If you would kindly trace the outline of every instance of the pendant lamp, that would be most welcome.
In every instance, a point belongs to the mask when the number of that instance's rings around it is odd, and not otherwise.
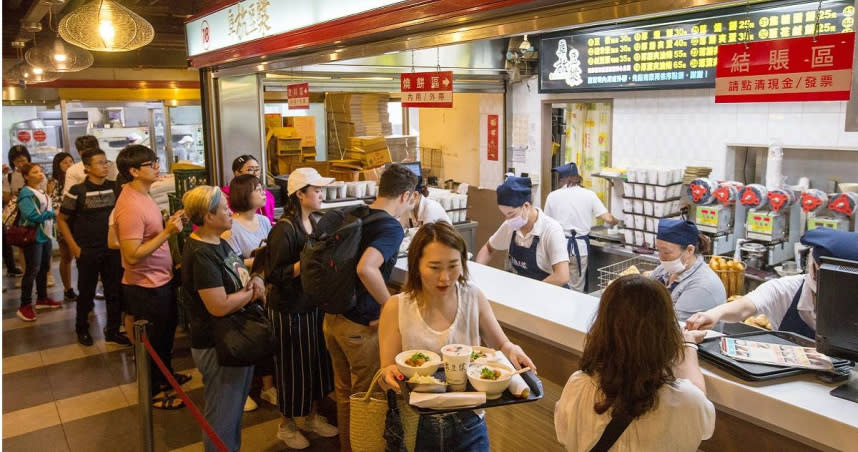
[[[28,50],[25,55],[26,61],[32,65],[53,72],[75,72],[83,70],[91,66],[94,60],[93,55],[88,51],[67,43],[58,37],[53,42],[49,42],[39,45]]]
[[[34,67],[24,61],[20,61],[4,72],[3,77],[4,81],[19,84],[35,84],[54,81],[60,78],[61,74],[54,72],[46,71],[39,67]]]
[[[127,8],[112,0],[95,0],[67,14],[59,21],[59,33],[63,40],[71,44],[91,51],[110,52],[120,52],[133,50],[149,44],[154,38],[154,30],[151,24],[141,17]]]

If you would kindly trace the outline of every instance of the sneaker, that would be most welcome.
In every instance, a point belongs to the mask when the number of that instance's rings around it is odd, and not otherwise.
[[[276,387],[272,387],[268,389],[261,391],[260,396],[261,399],[275,406],[279,405],[278,404],[277,392]]]
[[[104,294],[103,287],[102,285],[98,285],[94,296],[95,299],[103,300],[104,298]]]
[[[326,417],[319,415],[312,415],[302,418],[296,418],[296,423],[297,427],[303,430],[313,432],[322,437],[333,437],[338,435],[338,428],[328,423]]]
[[[293,422],[289,421],[285,425],[281,422],[278,428],[277,438],[281,440],[291,449],[306,449],[310,444],[306,437],[298,430]]]
[[[77,334],[78,341],[81,345],[88,346],[92,346],[94,342],[92,337],[91,336],[88,331],[79,331],[75,334]]]
[[[246,399],[243,410],[244,412],[248,412],[255,411],[258,407],[258,405],[249,395]]]
[[[36,310],[51,309],[56,309],[62,307],[62,303],[56,301],[49,297],[45,297],[36,301],[35,306]]]
[[[17,312],[17,316],[24,321],[31,322],[36,320],[36,315],[33,309],[32,305],[28,304],[19,308]]]
[[[14,277],[22,277],[24,273],[23,271],[18,268],[14,268],[7,270],[7,276]]]
[[[74,290],[70,288],[64,292],[64,302],[68,303],[71,302],[75,302],[77,299],[77,295]]]
[[[53,287],[55,286],[55,282],[53,276],[53,274],[49,272],[47,275],[47,287]]]
[[[105,342],[125,347],[130,346],[131,344],[130,340],[124,335],[117,332],[111,334],[105,333]]]

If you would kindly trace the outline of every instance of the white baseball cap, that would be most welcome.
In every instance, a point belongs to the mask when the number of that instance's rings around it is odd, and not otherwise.
[[[190,136],[185,136],[181,138],[178,143],[191,143],[194,141],[192,137]]]
[[[305,167],[303,168],[297,168],[289,175],[287,187],[287,191],[290,196],[297,191],[309,185],[318,186],[326,186],[333,182],[336,179],[329,177],[322,177],[316,169]]]

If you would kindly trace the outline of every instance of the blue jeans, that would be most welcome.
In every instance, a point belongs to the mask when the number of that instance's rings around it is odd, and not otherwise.
[[[203,378],[205,405],[203,412],[206,419],[223,442],[229,451],[238,451],[241,444],[241,424],[244,404],[248,395],[253,375],[253,366],[236,367],[226,366],[221,366],[218,362],[216,351],[214,347],[205,349],[191,348],[193,359]],[[206,452],[217,452],[217,448],[203,432],[203,440]]]
[[[21,297],[20,306],[22,307],[32,303],[33,288],[35,282],[37,294],[37,300],[47,298],[47,275],[50,268],[51,260],[51,251],[52,243],[48,241],[43,243],[36,242],[22,249],[24,254],[25,262],[26,266],[21,285]]]
[[[472,452],[476,451],[489,452],[489,441],[485,420],[471,411],[463,411],[454,413],[438,415],[421,415],[419,421],[416,441],[415,452],[435,452],[439,451],[450,452]]]

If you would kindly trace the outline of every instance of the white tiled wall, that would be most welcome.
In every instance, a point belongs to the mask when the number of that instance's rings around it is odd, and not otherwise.
[[[726,174],[727,144],[744,144],[767,145],[773,140],[779,140],[785,146],[813,147],[817,149],[836,148],[851,148],[858,151],[858,132],[844,132],[846,102],[714,104],[714,89],[680,90],[541,95],[532,93],[544,100],[612,99],[614,108],[612,161],[613,166],[658,165],[679,166],[696,165],[713,167],[713,177],[720,178]],[[515,96],[527,95],[527,90],[513,89],[514,114],[519,101]],[[540,125],[537,130],[548,134],[547,125]],[[523,100],[529,107],[532,100]],[[541,121],[537,114],[533,120]]]

